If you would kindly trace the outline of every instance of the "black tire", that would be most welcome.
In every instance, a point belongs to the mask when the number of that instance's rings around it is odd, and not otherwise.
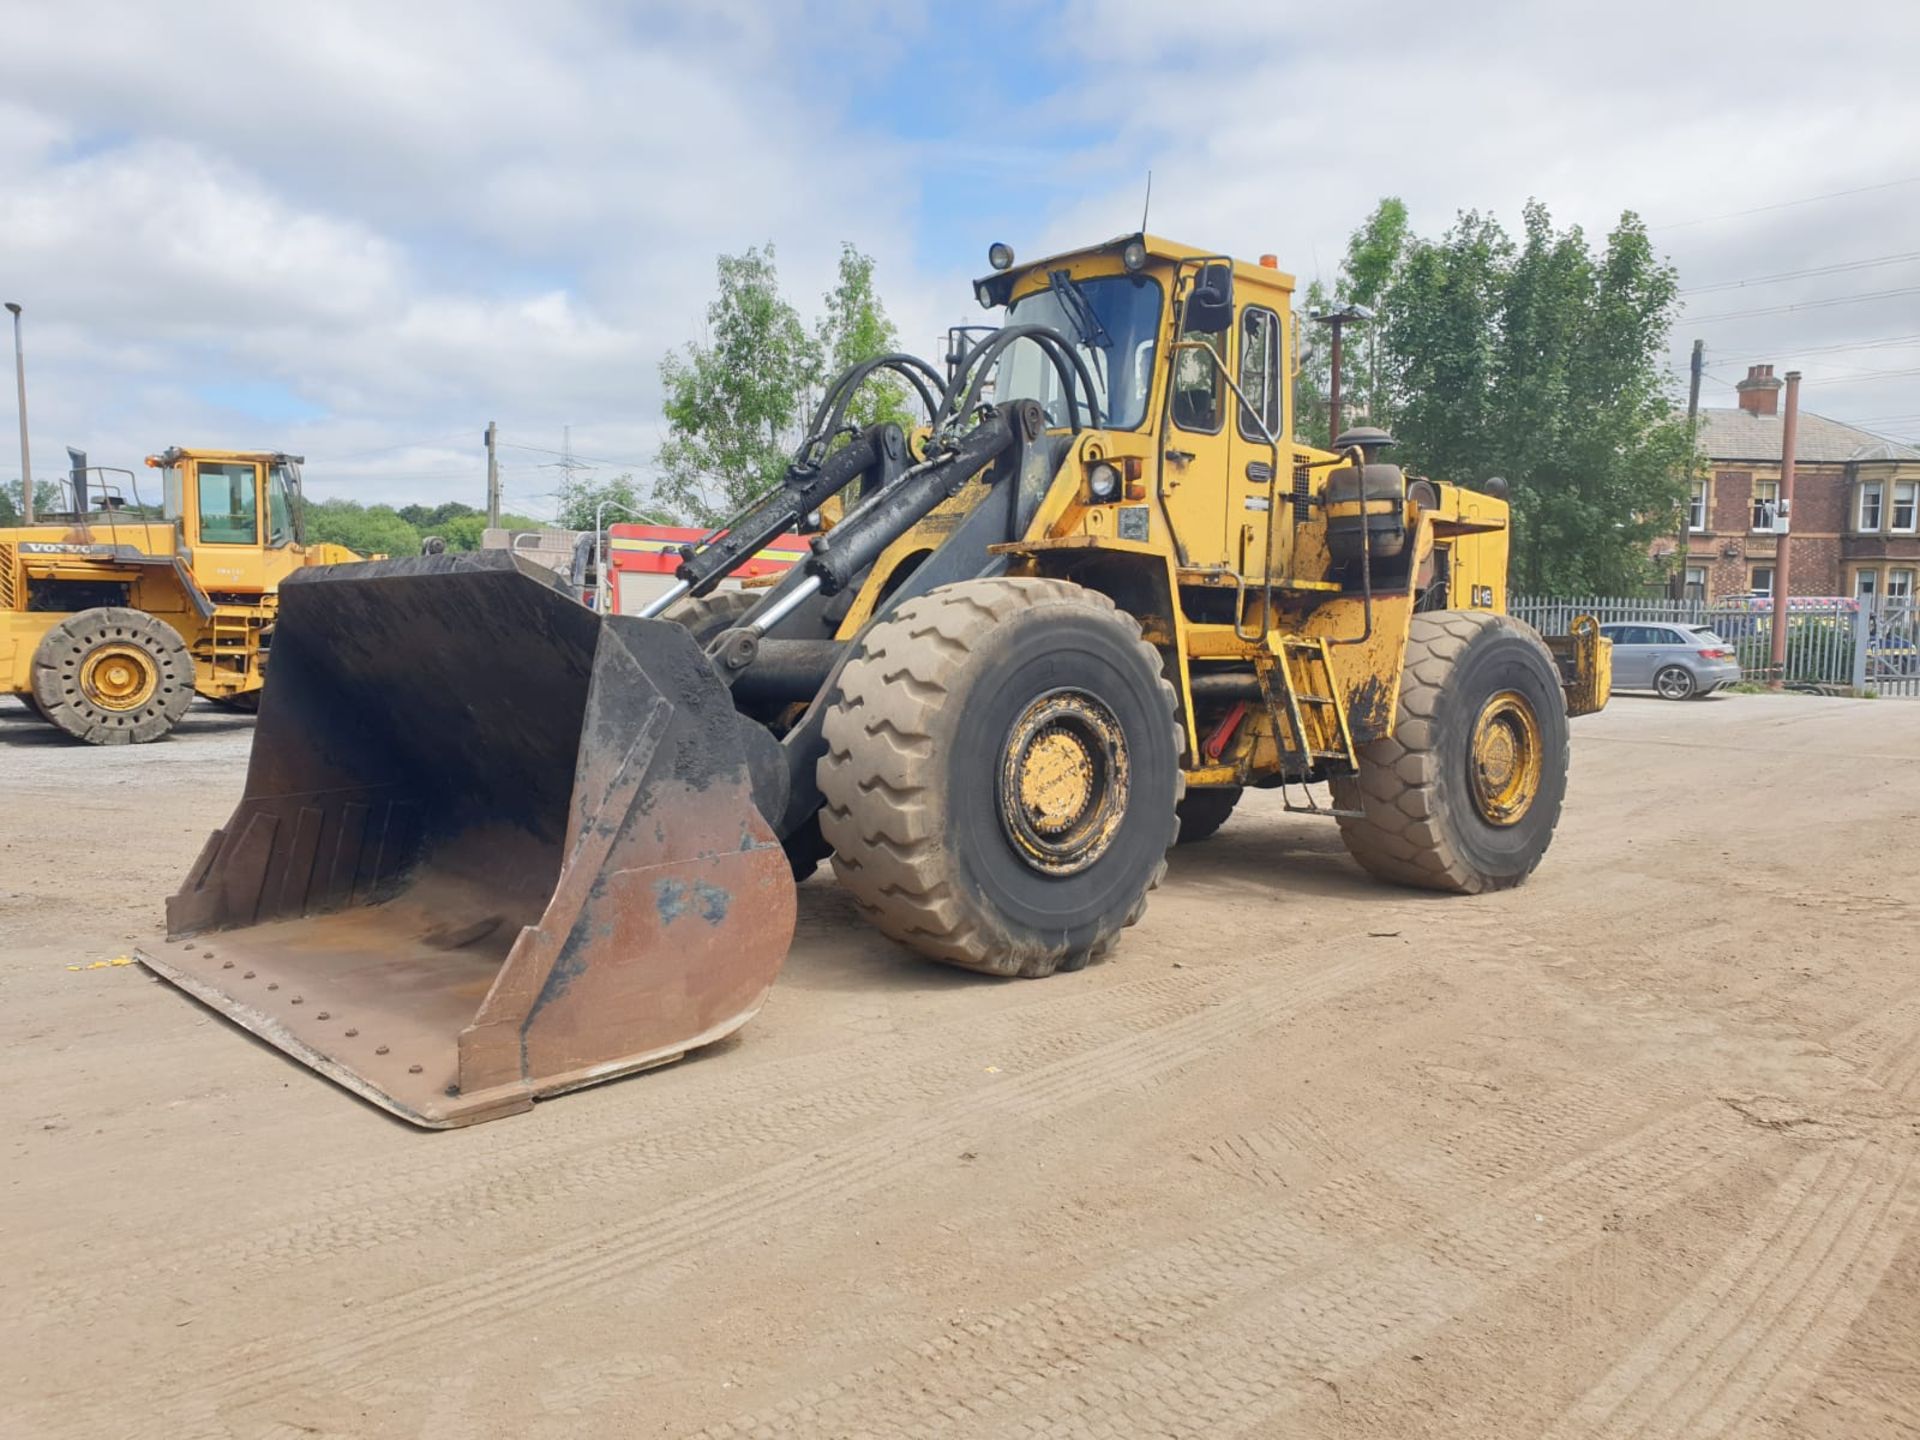
[[[870,630],[839,680],[840,695],[824,722],[828,751],[817,768],[825,803],[820,819],[840,881],[878,929],[927,957],[996,975],[1040,977],[1099,959],[1144,912],[1147,894],[1163,876],[1183,785],[1175,697],[1157,653],[1107,597],[1061,580],[1000,578],[951,584],[911,600]]]
[[[727,590],[721,589],[700,597],[681,601],[663,617],[681,625],[692,633],[695,639],[704,647],[724,631],[737,625],[744,615],[764,598],[765,590]]]
[[[1514,887],[1536,868],[1550,843],[1564,801],[1569,749],[1564,697],[1555,664],[1537,633],[1509,617],[1484,612],[1438,611],[1413,616],[1393,736],[1361,747],[1359,775],[1333,779],[1335,805],[1363,813],[1338,820],[1348,851],[1369,873],[1389,881],[1421,888],[1469,894]],[[1530,748],[1536,762],[1530,772],[1519,766],[1475,772],[1475,740],[1484,723],[1493,747],[1509,743],[1513,757]],[[1496,776],[1534,775],[1529,801],[1503,819],[1490,818],[1503,796],[1484,796]],[[1531,717],[1532,742],[1514,739]]]
[[[224,697],[213,697],[211,703],[221,709],[242,714],[257,714],[260,705],[261,689],[257,688],[249,691],[240,692]]]
[[[680,602],[663,617],[687,628],[703,647],[728,629],[735,627],[765,596],[765,590],[736,590],[715,590],[706,596]],[[795,883],[809,879],[833,851],[823,837],[816,816],[803,824],[782,842]],[[777,716],[756,713],[752,717],[766,723]],[[779,816],[768,816],[770,821],[778,824]]]
[[[1243,793],[1241,787],[1189,789],[1178,806],[1179,823],[1178,844],[1185,845],[1206,840],[1219,830],[1234,810]]]
[[[833,848],[824,838],[818,811],[782,842],[793,879],[797,883],[807,880],[833,855]]]
[[[44,709],[33,694],[29,691],[19,694],[15,697],[24,709],[37,718],[52,724]]]
[[[1668,665],[1657,672],[1654,678],[1654,691],[1660,698],[1672,701],[1680,701],[1698,697],[1698,687],[1693,675],[1680,665]]]
[[[141,612],[119,607],[100,607],[71,615],[49,630],[36,649],[32,664],[33,693],[44,717],[74,738],[101,745],[151,742],[168,734],[192,704],[195,677],[193,662],[179,634],[163,621]]]

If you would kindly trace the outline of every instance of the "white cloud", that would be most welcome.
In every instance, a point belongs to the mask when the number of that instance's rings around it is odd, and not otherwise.
[[[911,189],[888,176],[900,159],[887,144],[845,133],[800,82],[783,28],[754,6],[644,12],[588,5],[128,5],[13,6],[0,82],[19,104],[0,114],[0,183],[9,222],[0,228],[0,273],[27,306],[36,428],[43,456],[70,438],[106,458],[181,440],[235,444],[230,427],[245,422],[254,440],[335,455],[378,449],[346,466],[370,495],[471,495],[479,459],[390,448],[408,433],[479,429],[490,416],[523,440],[557,447],[569,422],[578,448],[643,461],[657,444],[657,361],[699,327],[717,252],[778,238],[790,291],[811,297],[824,290],[842,233],[897,262]],[[219,399],[240,384],[286,394],[286,419],[242,422]],[[73,85],[74,55],[85,55],[86,85]]]
[[[810,309],[828,284],[841,238],[872,252],[906,347],[932,356],[947,322],[978,317],[952,249],[1005,237],[1024,253],[1116,234],[1137,216],[1145,170],[1154,170],[1154,229],[1248,255],[1272,250],[1296,274],[1331,273],[1350,229],[1381,194],[1400,193],[1429,234],[1467,206],[1514,220],[1528,195],[1597,232],[1630,206],[1656,226],[1917,174],[1919,7],[1890,0],[1812,9],[1782,4],[1439,7],[1384,0],[1344,6],[1235,0],[1188,12],[1143,0],[1069,0],[1051,18],[1003,4],[924,8],[870,0],[629,6],[579,0],[283,3],[0,2],[0,286],[26,305],[36,447],[43,461],[71,441],[116,464],[168,443],[254,443],[308,450],[316,490],[391,499],[479,498],[479,430],[493,417],[513,444],[557,449],[569,423],[577,452],[628,467],[657,445],[659,357],[699,330],[716,252],[774,240],[789,295]],[[1692,286],[1920,248],[1920,184],[1654,232]],[[1920,305],[1908,298],[1703,324],[1713,372],[1875,335],[1920,334]],[[1920,368],[1920,347],[1808,353],[1808,407],[1854,419],[1920,413],[1920,384],[1843,372]],[[1920,265],[1696,297],[1694,316],[1920,284]],[[552,454],[507,450],[509,497],[553,489]],[[881,74],[905,75],[909,104],[877,117],[851,101]],[[1052,200],[1026,214],[999,201],[1019,180],[1050,186]],[[1003,76],[990,106],[968,77]]]

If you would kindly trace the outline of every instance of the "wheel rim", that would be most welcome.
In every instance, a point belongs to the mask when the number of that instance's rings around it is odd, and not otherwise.
[[[1659,678],[1659,690],[1662,695],[1669,698],[1682,698],[1692,689],[1690,679],[1681,671],[1670,669],[1662,672]]]
[[[1127,750],[1119,722],[1105,702],[1087,692],[1067,689],[1050,692],[1031,703],[1013,722],[1001,751],[999,798],[1001,825],[1015,853],[1034,870],[1053,876],[1075,874],[1096,862],[1109,849],[1126,811],[1129,782]]]
[[[151,656],[138,646],[113,642],[91,651],[82,662],[79,678],[80,691],[90,703],[105,711],[123,713],[138,710],[150,701],[159,685],[159,671]]]
[[[1483,819],[1497,827],[1516,824],[1528,811],[1539,792],[1542,773],[1542,747],[1540,727],[1530,702],[1516,691],[1504,691],[1492,697],[1483,708],[1473,731],[1469,764],[1476,807]]]

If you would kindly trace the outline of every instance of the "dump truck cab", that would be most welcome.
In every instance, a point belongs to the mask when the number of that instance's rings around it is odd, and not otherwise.
[[[157,492],[143,488],[135,472],[91,466],[75,451],[64,511],[33,526],[0,531],[0,686],[75,738],[102,744],[150,741],[168,734],[196,695],[240,710],[254,709],[264,677],[280,582],[299,568],[359,559],[345,547],[302,543],[298,455],[173,447],[147,458],[146,467],[159,472]]]

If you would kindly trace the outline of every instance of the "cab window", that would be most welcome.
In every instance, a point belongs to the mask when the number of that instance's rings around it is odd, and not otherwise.
[[[1280,415],[1278,377],[1279,322],[1275,312],[1250,306],[1245,311],[1241,322],[1238,385],[1244,400],[1239,407],[1238,420],[1241,436],[1251,440],[1264,440],[1280,433]]]
[[[1172,379],[1171,414],[1175,424],[1185,430],[1214,433],[1221,429],[1223,384],[1221,370],[1225,360],[1226,333],[1197,334],[1183,324],[1181,341],[1200,341],[1213,352],[1213,359],[1195,347],[1175,350]]]
[[[269,524],[268,547],[279,548],[290,544],[295,539],[286,468],[276,463],[269,469],[268,488]]]
[[[250,464],[209,463],[198,466],[199,536],[201,543],[251,545],[258,543],[258,522],[255,467]]]

